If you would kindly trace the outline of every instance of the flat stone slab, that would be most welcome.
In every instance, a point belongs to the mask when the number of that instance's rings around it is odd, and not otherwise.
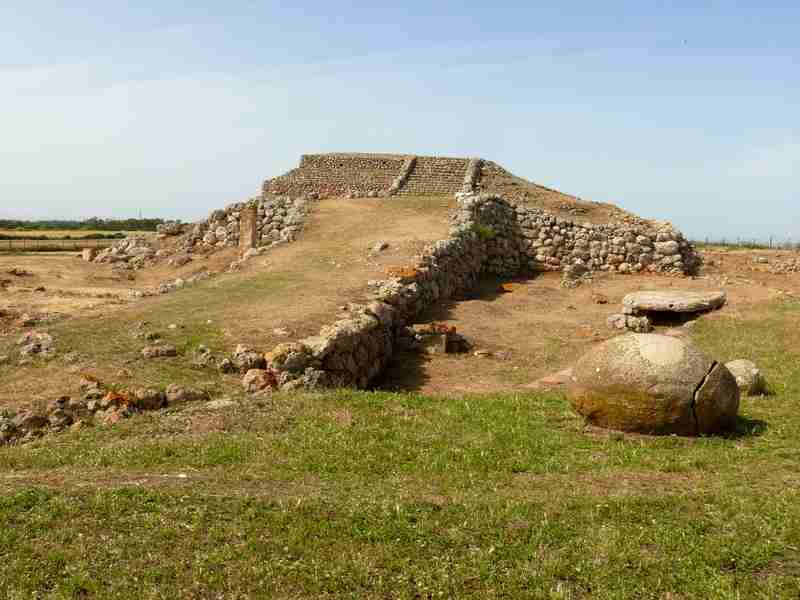
[[[636,315],[651,312],[686,313],[704,312],[720,308],[725,304],[727,297],[724,291],[701,292],[684,290],[650,290],[636,292],[626,295],[623,299],[623,313],[631,315]]]

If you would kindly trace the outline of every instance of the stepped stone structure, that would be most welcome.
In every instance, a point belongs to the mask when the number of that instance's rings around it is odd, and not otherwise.
[[[266,194],[290,195],[315,194],[321,197],[339,196],[349,194],[362,197],[400,195],[449,195],[464,191],[472,191],[479,180],[484,161],[480,159],[433,157],[407,155],[334,153],[326,154],[302,155],[299,167],[286,174],[266,181],[262,190]],[[470,186],[465,190],[465,182]]]

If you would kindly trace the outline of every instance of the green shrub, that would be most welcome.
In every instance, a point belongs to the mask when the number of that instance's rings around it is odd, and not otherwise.
[[[477,234],[479,238],[484,241],[488,241],[494,239],[497,234],[495,230],[490,226],[479,224],[475,224],[471,226],[471,231]]]

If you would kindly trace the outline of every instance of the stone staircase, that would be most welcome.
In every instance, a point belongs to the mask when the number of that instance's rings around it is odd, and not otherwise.
[[[405,184],[396,194],[401,195],[450,195],[462,190],[465,176],[470,159],[460,158],[417,157],[415,166],[406,180]]]

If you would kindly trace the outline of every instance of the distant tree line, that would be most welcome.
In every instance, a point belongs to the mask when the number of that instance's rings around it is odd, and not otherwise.
[[[0,219],[0,229],[32,231],[63,230],[91,230],[115,232],[124,231],[155,231],[157,226],[163,223],[164,219],[146,218],[112,219],[103,219],[94,217],[83,220],[45,220],[33,221]]]
[[[31,233],[27,230],[18,230],[20,233],[6,234],[0,233],[0,241],[11,240],[43,240],[47,241],[58,240],[94,240],[117,239],[124,239],[127,233],[119,232],[81,234],[67,234],[57,236]]]

